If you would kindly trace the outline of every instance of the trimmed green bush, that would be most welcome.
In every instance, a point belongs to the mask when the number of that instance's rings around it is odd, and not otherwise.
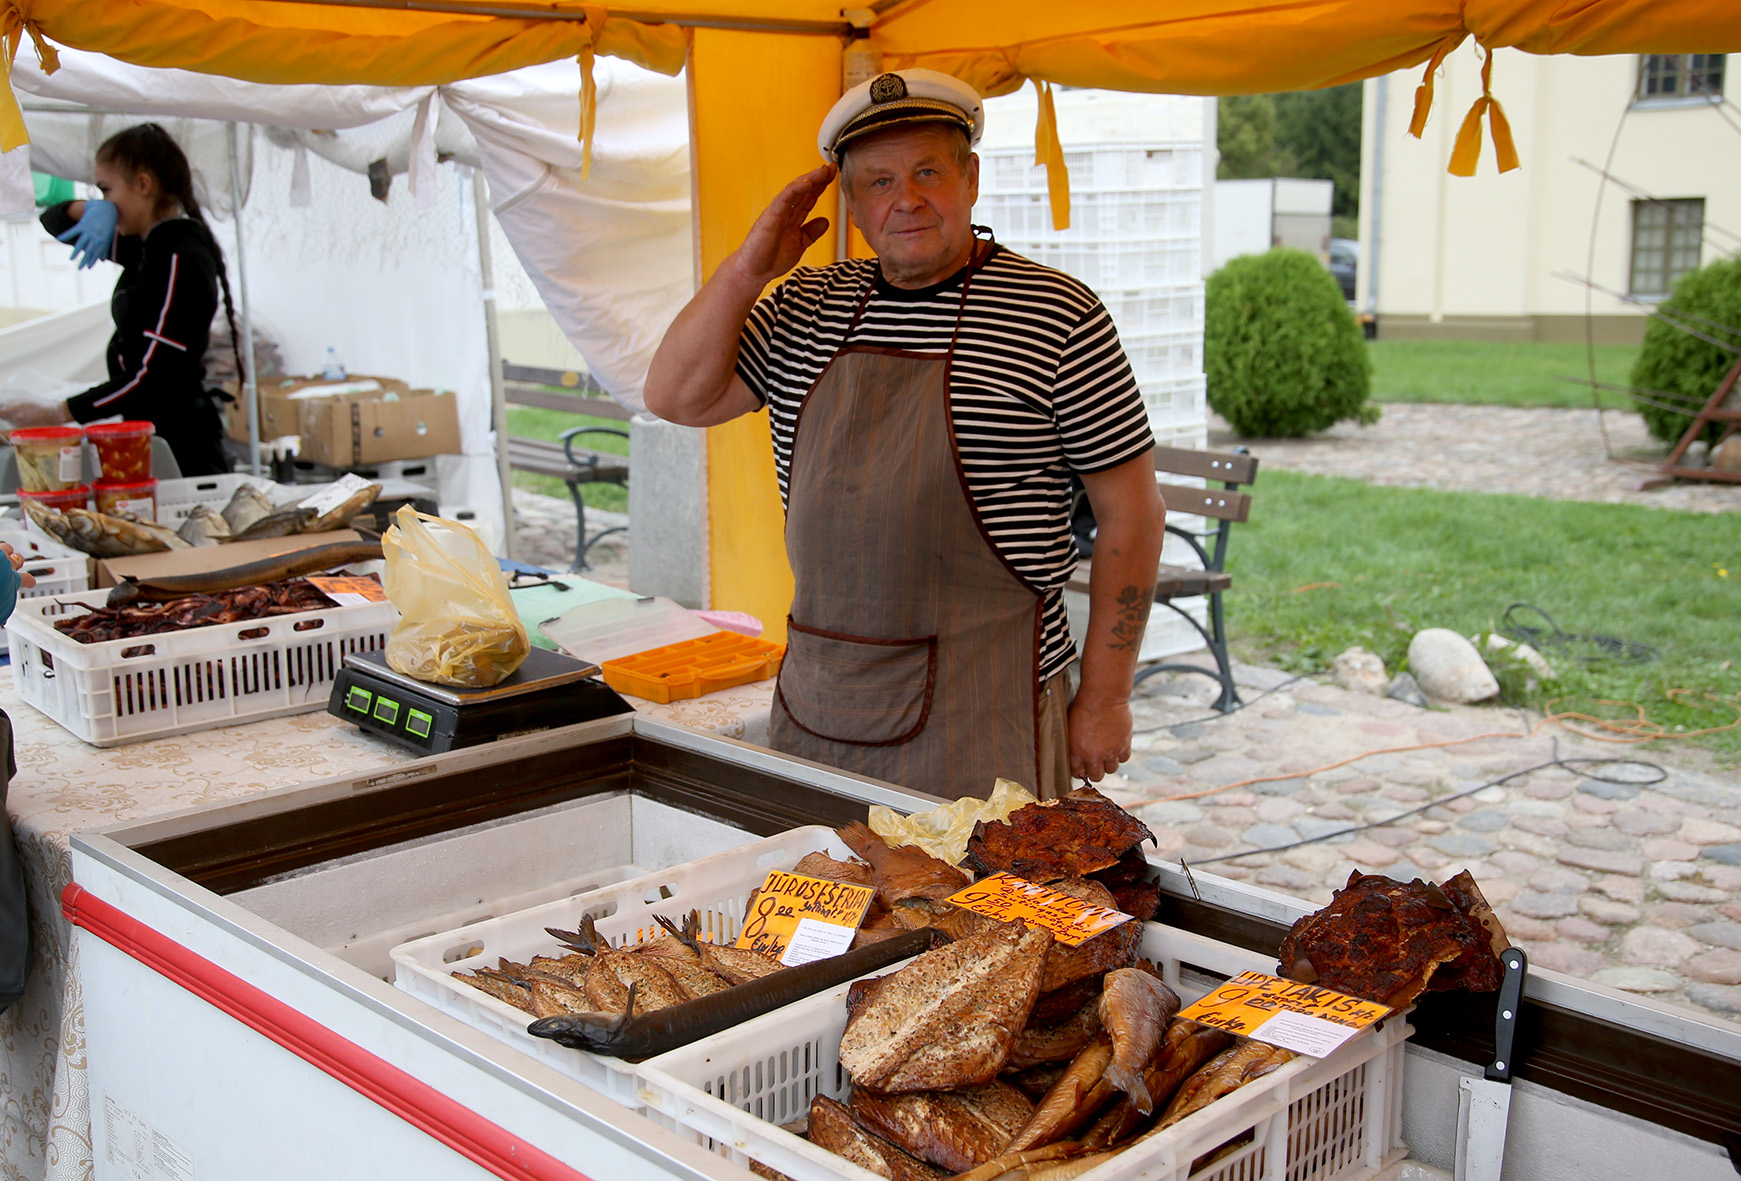
[[[1734,354],[1654,316],[1647,325],[1642,347],[1631,373],[1637,406],[1653,436],[1669,443],[1680,439],[1736,359]],[[1741,257],[1718,261],[1682,275],[1661,310],[1689,318],[1681,321],[1698,333],[1741,347]],[[1709,424],[1706,440],[1714,442],[1721,424]]]
[[[1347,418],[1370,424],[1380,417],[1376,407],[1367,406],[1371,367],[1360,328],[1345,303],[1337,282],[1314,256],[1298,250],[1277,247],[1264,254],[1235,258],[1209,278],[1206,290],[1205,364],[1208,405],[1242,435],[1257,437],[1294,437],[1315,433]]]

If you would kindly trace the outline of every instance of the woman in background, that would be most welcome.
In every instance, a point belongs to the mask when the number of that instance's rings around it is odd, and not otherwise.
[[[49,207],[40,218],[45,229],[72,246],[81,269],[110,258],[123,268],[110,303],[115,330],[107,349],[108,380],[54,405],[17,402],[0,407],[0,417],[15,427],[56,425],[70,419],[82,423],[114,417],[150,421],[173,450],[183,476],[220,474],[231,470],[222,450],[223,422],[204,380],[204,358],[220,291],[233,342],[237,337],[224,259],[196,201],[187,156],[160,125],[146,122],[117,133],[99,147],[93,172],[103,200],[72,201]]]

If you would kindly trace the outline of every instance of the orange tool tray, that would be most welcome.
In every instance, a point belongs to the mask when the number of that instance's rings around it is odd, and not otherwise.
[[[616,691],[659,703],[685,699],[771,677],[779,671],[786,645],[723,631],[715,634],[671,644],[602,663],[603,680]]]

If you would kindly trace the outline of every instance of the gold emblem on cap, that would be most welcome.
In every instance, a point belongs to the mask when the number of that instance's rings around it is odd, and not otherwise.
[[[906,98],[908,93],[905,81],[899,74],[885,73],[875,78],[870,84],[869,95],[873,103],[879,104]]]

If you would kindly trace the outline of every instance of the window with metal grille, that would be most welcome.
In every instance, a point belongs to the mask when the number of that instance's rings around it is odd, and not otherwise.
[[[1642,295],[1664,295],[1670,291],[1677,278],[1700,265],[1704,198],[1667,200],[1636,200],[1632,203],[1633,227],[1630,292]]]
[[[1654,54],[1641,56],[1637,96],[1640,101],[1722,96],[1725,54]]]

